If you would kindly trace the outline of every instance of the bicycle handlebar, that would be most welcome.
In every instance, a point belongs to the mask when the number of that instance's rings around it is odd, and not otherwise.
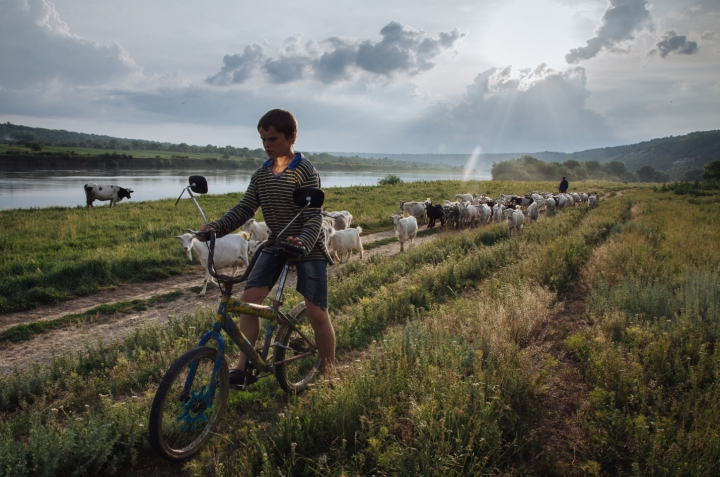
[[[216,235],[215,230],[211,229],[202,232],[186,229],[187,232],[203,238],[209,244],[209,253],[207,267],[210,274],[219,281],[228,282],[235,284],[245,281],[249,276],[257,261],[264,249],[269,248],[274,255],[287,259],[296,258],[306,253],[304,248],[285,242],[277,240],[267,240],[259,245],[245,271],[241,276],[237,277],[223,275],[217,272],[214,263],[214,254]]]

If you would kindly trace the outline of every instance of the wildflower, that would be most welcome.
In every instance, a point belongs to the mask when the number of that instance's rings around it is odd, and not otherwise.
[[[109,396],[109,394],[103,394],[101,393],[100,392],[99,397],[104,398]]]
[[[138,423],[138,426],[142,428],[144,428],[144,424],[140,423]]]
[[[285,416],[285,414],[283,413],[279,413],[278,416],[280,418],[284,418]]]
[[[87,404],[84,406],[89,409],[91,407]]]
[[[56,408],[51,408],[51,411],[54,412],[58,412],[58,409]]]
[[[324,454],[318,458],[318,463],[322,465],[325,465],[327,462],[327,456]]]
[[[297,444],[296,442],[292,442],[291,444],[291,448],[294,450],[296,448]]]

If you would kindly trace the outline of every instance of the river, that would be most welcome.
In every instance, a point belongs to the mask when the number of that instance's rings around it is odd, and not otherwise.
[[[190,172],[175,170],[145,170],[119,171],[112,175],[106,170],[36,170],[34,171],[0,171],[0,210],[20,208],[38,208],[54,206],[70,207],[84,206],[86,202],[83,186],[86,183],[113,184],[133,189],[132,201],[144,201],[178,197],[187,182]],[[246,190],[252,173],[248,171],[221,171],[204,171],[209,184],[209,192],[213,194],[221,194]],[[368,171],[358,172],[320,171],[323,187],[345,187],[359,185],[376,185],[379,179],[386,176],[388,172]],[[428,180],[491,180],[490,171],[482,171],[465,178],[461,172],[454,171],[445,173],[436,171],[430,172],[395,172],[405,182]],[[109,202],[95,202],[97,206]]]

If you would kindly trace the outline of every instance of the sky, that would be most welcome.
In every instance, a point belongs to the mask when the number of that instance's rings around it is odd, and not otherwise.
[[[320,152],[423,153],[571,152],[720,128],[720,3],[716,0],[432,0],[323,0],[250,2],[246,0],[122,0],[0,0],[0,122],[131,138],[204,145],[260,148],[256,124],[269,109],[282,108],[293,112],[299,123],[297,150]]]

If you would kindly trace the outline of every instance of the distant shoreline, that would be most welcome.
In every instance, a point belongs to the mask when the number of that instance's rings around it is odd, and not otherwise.
[[[113,156],[35,155],[0,155],[0,171],[5,172],[34,170],[39,168],[54,170],[123,170],[164,169],[185,169],[242,170],[253,171],[262,165],[262,161],[245,161],[234,159],[223,159],[213,158],[205,159],[174,157],[170,158],[165,157],[147,158],[129,157],[117,153],[117,157]],[[330,171],[386,171],[390,173],[397,171],[430,171],[437,170],[443,166],[417,163],[387,165],[351,163],[334,164],[330,163],[319,163],[315,166]]]

